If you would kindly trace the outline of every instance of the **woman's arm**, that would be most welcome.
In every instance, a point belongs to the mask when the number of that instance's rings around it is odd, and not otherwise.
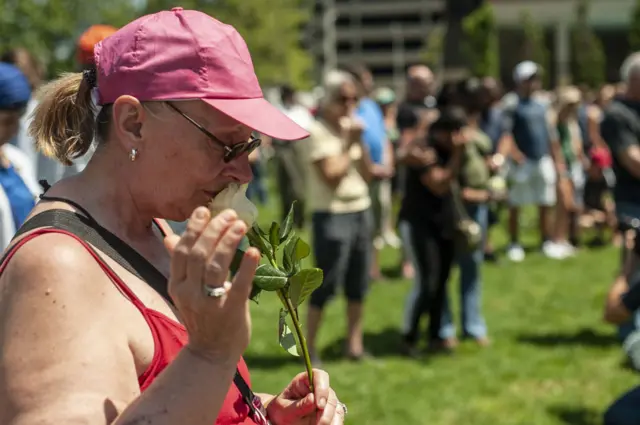
[[[625,322],[631,317],[632,313],[625,305],[622,301],[625,294],[629,290],[629,286],[626,277],[620,274],[616,279],[610,289],[607,296],[603,317],[604,321],[614,324],[620,324]],[[635,293],[640,292],[636,289]]]
[[[64,424],[166,425],[180,423],[196,425],[210,425],[214,423],[232,381],[237,359],[227,359],[222,353],[218,360],[206,359],[185,348],[141,396],[137,380],[142,366],[136,364],[131,348],[137,341],[130,340],[132,325],[124,320],[127,303],[92,257],[78,243],[64,235],[42,235],[24,245],[15,255],[0,279],[0,421],[3,425]]]
[[[439,196],[446,194],[450,189],[451,182],[457,179],[461,163],[463,147],[454,148],[452,156],[445,166],[434,166],[429,168],[426,172],[422,174],[421,179],[422,184],[426,186],[430,191]]]
[[[469,188],[462,188],[462,197],[463,201],[474,204],[478,204],[486,202],[489,200],[489,191],[485,189]]]
[[[351,159],[347,150],[345,150],[338,155],[323,158],[313,163],[313,164],[317,169],[319,171],[320,175],[327,185],[333,189],[337,188],[341,181],[347,174],[351,165]]]

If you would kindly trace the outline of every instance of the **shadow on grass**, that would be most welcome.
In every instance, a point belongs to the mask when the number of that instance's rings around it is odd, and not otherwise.
[[[571,333],[563,332],[554,332],[538,334],[522,334],[517,337],[519,342],[535,345],[549,347],[561,345],[580,345],[594,347],[604,347],[620,345],[620,343],[614,334],[604,334],[595,332],[591,329],[584,328],[576,332]]]
[[[394,357],[402,355],[400,349],[402,340],[402,336],[398,329],[390,327],[376,333],[370,332],[365,332],[364,337],[364,344],[367,351],[375,357]],[[346,354],[346,337],[335,340],[323,349],[321,353],[321,358],[326,361],[330,361],[344,359]]]
[[[395,266],[391,266],[383,267],[381,269],[381,273],[385,279],[401,279],[403,278],[401,265],[393,265]]]
[[[579,406],[559,405],[558,406],[554,406],[548,409],[550,414],[554,415],[565,424],[570,425],[602,425],[602,414],[593,409]]]
[[[302,358],[298,358],[283,351],[281,354],[245,354],[243,357],[249,368],[264,369],[278,369],[287,365],[303,362]]]
[[[401,350],[402,336],[398,329],[389,327],[377,333],[367,332],[364,335],[364,343],[367,351],[374,357],[382,358],[385,357],[397,357],[402,356]],[[277,369],[287,365],[294,364],[302,362],[302,359],[287,354],[283,352],[282,354],[259,354],[253,353],[245,354],[244,358],[247,364],[251,368],[266,369]],[[335,340],[323,348],[320,353],[320,357],[323,362],[330,362],[346,360],[346,338],[343,337]]]

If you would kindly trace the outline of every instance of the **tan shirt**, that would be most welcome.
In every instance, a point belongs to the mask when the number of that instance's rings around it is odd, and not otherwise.
[[[341,155],[343,152],[347,142],[335,134],[320,121],[315,121],[309,129],[310,135],[307,148],[307,160],[309,167],[307,186],[308,192],[307,201],[312,212],[350,213],[364,211],[371,205],[368,186],[358,169],[362,164],[362,147],[356,143],[349,149],[349,154],[352,161],[349,170],[335,189],[328,185],[323,178],[319,169],[315,163],[323,159]]]

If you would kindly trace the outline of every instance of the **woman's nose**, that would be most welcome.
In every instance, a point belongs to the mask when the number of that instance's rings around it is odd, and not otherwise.
[[[226,164],[223,174],[226,177],[241,184],[249,183],[252,179],[253,175],[247,154],[241,157],[233,160]]]

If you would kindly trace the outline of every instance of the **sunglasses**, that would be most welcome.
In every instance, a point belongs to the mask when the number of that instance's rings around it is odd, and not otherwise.
[[[347,96],[341,95],[337,97],[337,99],[338,103],[346,105],[347,104],[354,103],[358,103],[359,99],[357,97],[353,96]]]
[[[239,143],[229,146],[215,136],[200,124],[183,112],[172,103],[170,102],[164,102],[193,125],[197,128],[213,142],[221,147],[224,151],[224,155],[223,159],[225,163],[227,163],[246,153],[248,154],[252,152],[261,145],[261,139],[257,137],[252,136],[248,141]]]

